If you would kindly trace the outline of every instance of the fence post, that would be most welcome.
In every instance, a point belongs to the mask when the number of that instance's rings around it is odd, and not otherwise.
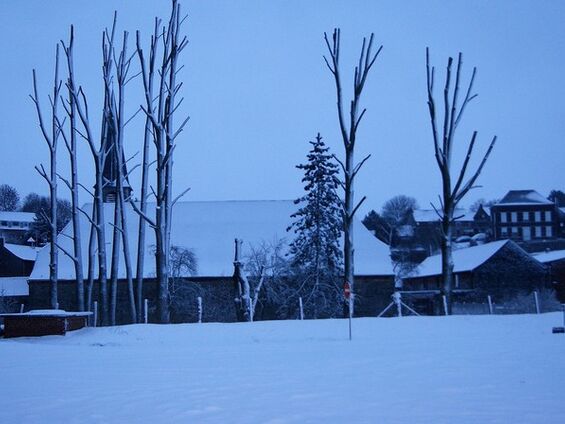
[[[304,319],[303,304],[302,297],[299,297],[299,304],[300,320],[302,320]]]
[[[202,297],[198,296],[197,298],[198,308],[198,323],[202,323],[202,311],[203,313],[202,304]]]
[[[144,300],[144,323],[147,324],[148,322],[148,300],[146,297]]]
[[[23,313],[24,311],[24,304],[22,304],[24,303],[20,304],[20,313]]]
[[[538,293],[537,291],[534,291],[534,297],[536,310],[536,314],[540,314],[540,306],[539,302]]]
[[[493,308],[492,299],[490,295],[488,295],[487,298],[488,298],[489,314],[493,315]]]
[[[98,302],[96,301],[94,301],[94,305],[93,310],[94,308],[93,323],[93,327],[95,327],[97,326],[98,314]]]
[[[445,295],[442,295],[443,302],[444,312],[447,317],[448,314],[448,309],[447,300]]]

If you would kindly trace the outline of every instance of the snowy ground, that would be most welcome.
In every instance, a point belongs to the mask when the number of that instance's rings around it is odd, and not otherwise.
[[[260,322],[250,324],[141,325],[82,330],[63,336],[0,340],[0,423],[145,423],[434,423],[565,423],[565,335],[551,335],[551,326],[561,325],[561,314],[554,313],[541,315],[432,317],[354,320],[354,341],[347,341],[347,320]]]

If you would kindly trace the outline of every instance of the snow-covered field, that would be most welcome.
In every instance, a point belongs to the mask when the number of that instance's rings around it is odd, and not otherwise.
[[[552,326],[561,325],[561,314],[553,313],[540,315],[426,317],[354,320],[354,341],[347,341],[347,320],[264,322],[233,324],[140,325],[81,330],[64,336],[0,340],[0,423],[292,423],[565,423],[565,334],[551,334]]]

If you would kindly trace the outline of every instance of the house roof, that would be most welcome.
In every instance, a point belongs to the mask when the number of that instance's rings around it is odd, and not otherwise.
[[[29,296],[29,290],[27,280],[28,277],[0,277],[0,296]]]
[[[25,212],[2,211],[0,211],[0,221],[25,222],[30,223],[34,222],[35,217],[35,213]]]
[[[28,261],[35,261],[37,255],[38,249],[29,246],[12,244],[5,243],[4,245],[6,249],[19,258]]]
[[[534,190],[511,190],[497,203],[493,206],[506,205],[526,205],[537,204],[552,205],[553,203]]]
[[[243,256],[251,245],[257,246],[263,242],[269,243],[278,240],[290,241],[293,237],[293,233],[287,233],[286,229],[291,223],[290,215],[298,210],[293,201],[210,201],[206,202],[178,202],[174,208],[171,236],[171,245],[192,249],[197,259],[197,275],[211,277],[231,276],[233,272],[234,246],[234,238],[243,239]],[[377,239],[357,220],[354,226],[355,254],[355,275],[393,275],[388,246]],[[138,221],[138,216],[130,205],[126,205],[132,265],[135,270]],[[47,280],[49,275],[49,245],[40,250],[30,279]],[[155,263],[152,249],[155,243],[154,231],[148,227],[146,233],[146,249],[144,272],[145,277],[150,278],[155,276]],[[72,261],[65,254],[59,253],[59,279],[74,279],[74,267]],[[81,216],[82,249],[86,268],[90,224],[85,217]],[[70,222],[58,237],[58,243],[68,251],[72,251],[72,226]],[[113,204],[107,203],[105,207],[105,218],[110,221],[113,215]],[[111,242],[112,226],[107,224],[106,231],[107,249],[110,249]],[[122,253],[120,250],[120,278],[125,278],[125,270]],[[150,215],[156,205],[152,204],[147,207]],[[110,265],[110,254],[108,254],[108,268]],[[87,205],[86,210],[92,207]]]
[[[413,215],[416,222],[436,222],[440,220],[440,219],[436,211],[432,209],[413,209]],[[454,217],[458,217],[457,221],[473,221],[476,213],[463,208],[457,208],[454,213]]]
[[[508,243],[514,243],[510,240],[501,240],[481,245],[459,249],[453,251],[452,256],[454,264],[454,273],[466,272],[471,271],[483,264],[495,254],[504,246]],[[415,278],[439,275],[441,274],[442,259],[441,254],[427,257],[418,267],[411,278]]]
[[[555,261],[564,260],[565,258],[565,250],[558,250],[554,251],[538,253],[533,253],[532,256],[537,260],[542,263],[550,263]]]

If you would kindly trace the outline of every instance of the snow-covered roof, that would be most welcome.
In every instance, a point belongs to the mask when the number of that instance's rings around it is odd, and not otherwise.
[[[19,258],[28,261],[35,261],[37,255],[38,249],[29,246],[12,244],[5,243],[4,245],[6,249]]]
[[[2,211],[0,211],[0,221],[23,222],[29,223],[33,223],[35,218],[35,213],[24,212]]]
[[[174,209],[171,236],[171,245],[192,249],[198,262],[197,275],[213,277],[229,276],[233,275],[234,239],[238,238],[243,240],[244,255],[249,246],[284,239],[289,242],[293,237],[292,233],[287,233],[286,229],[291,223],[290,215],[298,209],[292,201],[205,201],[201,202],[178,202]],[[357,220],[354,226],[355,254],[355,275],[393,275],[388,246],[377,239]],[[40,250],[30,279],[39,280],[47,280],[49,275],[49,245]],[[138,220],[138,216],[129,204],[127,210],[132,265],[135,271]],[[146,233],[146,251],[144,269],[144,275],[149,278],[155,276],[155,263],[152,249],[155,243],[154,231],[148,227]],[[60,251],[59,256],[59,279],[74,279],[74,267],[72,261]],[[58,237],[58,244],[72,253],[72,226],[70,222]],[[82,248],[85,266],[88,249],[88,237],[90,225],[85,217],[81,215],[81,228]],[[113,215],[113,204],[107,203],[105,209],[105,217],[110,222]],[[112,225],[106,225],[107,247],[110,251],[112,229]],[[125,269],[120,251],[120,278],[125,278]],[[154,203],[148,208],[151,216]],[[110,252],[108,251],[108,268],[110,265]],[[92,207],[87,205],[84,209],[88,210]]]
[[[413,209],[413,215],[416,222],[436,222],[440,220],[437,212],[433,209]],[[474,219],[475,212],[462,208],[457,208],[454,213],[454,217],[458,218],[457,221],[473,221]]]
[[[542,263],[548,263],[556,261],[565,259],[565,250],[558,250],[554,251],[537,253],[533,253],[532,256],[537,260]]]
[[[453,250],[452,255],[454,266],[454,273],[471,271],[484,263],[496,253],[507,243],[513,243],[509,240],[501,240],[481,245]],[[441,271],[442,259],[441,254],[430,256],[421,263],[411,278],[425,277],[429,276],[440,275]]]
[[[539,204],[550,205],[554,203],[544,197],[535,190],[511,190],[494,206],[513,205],[524,205]]]
[[[29,290],[27,281],[28,277],[0,277],[0,296],[29,296]]]

